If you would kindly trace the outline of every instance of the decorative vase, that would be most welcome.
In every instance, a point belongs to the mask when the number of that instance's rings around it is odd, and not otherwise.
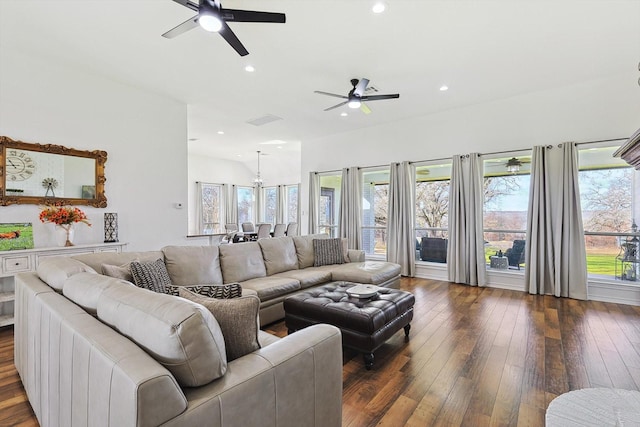
[[[58,246],[74,246],[73,242],[75,233],[75,228],[74,230],[73,224],[61,224],[55,226],[56,242]]]

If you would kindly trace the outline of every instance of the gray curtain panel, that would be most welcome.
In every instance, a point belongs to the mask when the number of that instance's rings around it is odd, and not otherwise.
[[[558,223],[563,226],[555,235],[556,240],[555,263],[555,279],[556,283],[555,296],[561,296],[584,300],[587,299],[587,279],[586,253],[579,186],[578,151],[574,143],[564,143],[562,148],[563,158],[561,196],[557,215]]]
[[[551,172],[552,166],[549,149],[543,146],[534,146],[532,155],[529,202],[527,220],[527,237],[525,247],[525,287],[528,292],[534,294],[552,294],[554,286],[554,253],[552,219],[552,196],[554,183]]]
[[[342,169],[342,175],[341,190],[339,212],[339,225],[340,237],[347,238],[349,249],[360,249],[361,245],[362,209],[361,210],[362,200],[362,174],[360,168],[356,167]]]
[[[196,182],[196,218],[197,234],[201,234],[204,232],[203,227],[203,223],[202,188],[202,182]]]
[[[483,168],[479,154],[473,153],[467,156],[454,155],[452,165],[452,174],[450,184],[450,197],[448,218],[449,222],[448,229],[449,237],[447,259],[448,277],[449,281],[483,287],[486,283],[486,270],[484,250],[483,223]]]
[[[237,193],[235,185],[223,184],[226,202],[225,207],[225,223],[238,223],[237,198]]]
[[[308,234],[314,234],[318,233],[319,210],[320,182],[317,172],[310,172],[309,177],[309,215]]]
[[[287,223],[286,198],[287,197],[286,190],[286,185],[278,185],[276,195],[276,214],[275,223]]]
[[[400,163],[391,163],[390,168],[390,177],[388,207],[387,238],[387,260],[401,265],[401,275],[415,277],[415,240],[414,223],[415,201],[415,168],[407,161]]]
[[[527,230],[525,285],[530,293],[539,294],[550,294],[560,297],[568,297],[578,299],[587,299],[587,279],[586,254],[579,189],[577,151],[573,143],[563,143],[559,151],[543,147],[534,147],[532,162],[532,170],[529,214]]]

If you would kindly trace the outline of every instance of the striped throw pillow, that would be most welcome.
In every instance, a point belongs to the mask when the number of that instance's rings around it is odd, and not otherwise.
[[[237,298],[242,296],[242,289],[241,285],[237,283],[221,285],[213,284],[194,285],[180,286],[170,285],[166,287],[166,292],[171,295],[179,296],[179,289],[185,289],[199,295],[211,298],[224,299],[228,299]]]
[[[160,293],[166,293],[166,287],[171,285],[171,281],[167,270],[163,260],[158,258],[156,261],[144,262],[132,261],[130,264],[130,268],[134,284],[139,287],[151,290]]]
[[[344,263],[344,256],[342,240],[339,238],[333,238],[331,239],[313,239],[314,259],[314,266],[319,266],[336,264],[340,264]]]

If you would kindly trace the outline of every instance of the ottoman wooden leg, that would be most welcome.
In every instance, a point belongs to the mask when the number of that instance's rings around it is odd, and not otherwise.
[[[408,324],[404,327],[405,336],[408,337],[409,335],[410,330],[412,325]]]
[[[373,365],[374,357],[373,353],[364,353],[363,356],[365,367],[367,370],[371,370]]]

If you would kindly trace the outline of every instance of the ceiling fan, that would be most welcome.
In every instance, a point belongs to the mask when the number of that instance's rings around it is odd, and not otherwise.
[[[498,165],[505,166],[507,171],[513,174],[519,172],[522,165],[527,163],[531,163],[531,160],[524,158],[520,159],[513,157],[504,162],[490,162]]]
[[[324,111],[328,111],[339,107],[346,104],[351,108],[355,109],[360,108],[366,115],[372,112],[364,102],[365,101],[369,101],[399,98],[399,94],[373,95],[363,95],[369,82],[365,77],[361,79],[352,79],[350,84],[354,87],[349,92],[347,96],[341,95],[320,91],[314,91],[314,93],[345,99],[345,101],[325,109]]]
[[[249,53],[228,25],[227,22],[251,22],[274,23],[285,23],[286,19],[285,14],[268,12],[230,9],[223,9],[219,0],[199,0],[199,5],[188,0],[172,0],[198,13],[197,15],[161,35],[166,38],[173,38],[182,34],[198,26],[210,32],[218,32],[236,51],[241,56],[245,56]]]

